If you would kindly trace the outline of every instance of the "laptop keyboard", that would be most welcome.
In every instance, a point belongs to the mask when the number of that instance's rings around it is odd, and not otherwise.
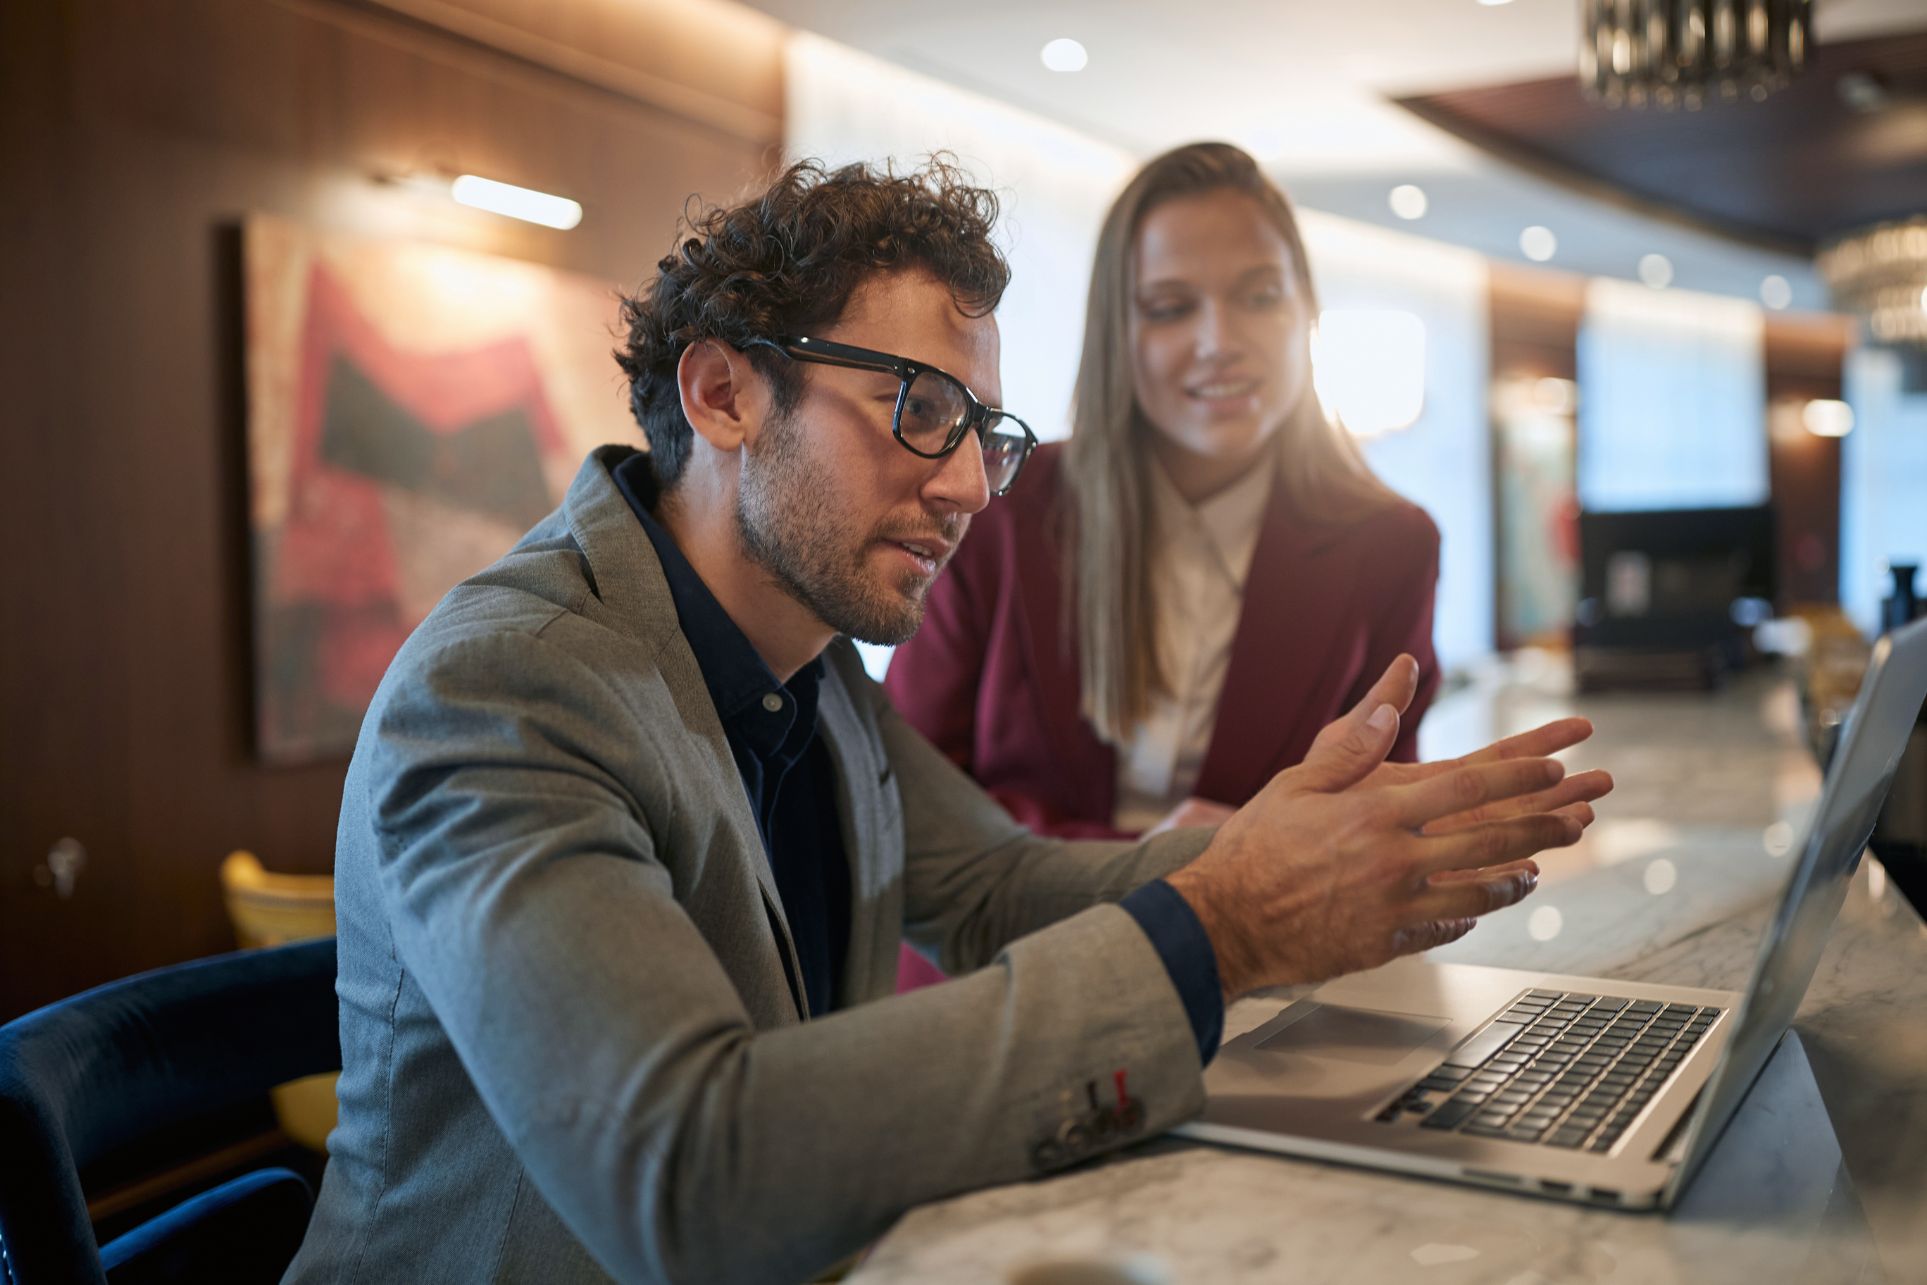
[[[1487,1027],[1454,1049],[1445,1062],[1375,1117],[1384,1123],[1415,1116],[1420,1126],[1475,1136],[1601,1152],[1607,1152],[1721,1014],[1720,1009],[1535,989],[1518,998]]]

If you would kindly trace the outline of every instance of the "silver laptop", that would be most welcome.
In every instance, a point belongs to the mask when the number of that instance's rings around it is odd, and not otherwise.
[[[1205,1075],[1208,1103],[1202,1118],[1177,1130],[1193,1138],[1617,1207],[1670,1208],[1707,1155],[1783,1036],[1807,988],[1927,694],[1926,620],[1882,638],[1841,733],[1814,819],[1744,992],[1731,992],[1408,960],[1327,984],[1256,1029],[1226,1043]]]

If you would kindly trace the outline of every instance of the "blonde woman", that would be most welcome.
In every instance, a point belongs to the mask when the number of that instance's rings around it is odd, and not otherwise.
[[[1110,209],[1098,241],[1069,443],[1040,448],[1008,497],[979,514],[951,566],[932,591],[922,629],[895,654],[885,683],[902,714],[1032,829],[1067,837],[1124,836],[1184,824],[1214,824],[1306,753],[1317,731],[1358,700],[1401,651],[1419,658],[1420,686],[1391,757],[1414,760],[1418,719],[1438,687],[1431,634],[1440,537],[1429,517],[1380,483],[1313,395],[1309,339],[1318,311],[1298,226],[1287,198],[1239,148],[1210,142],[1182,147],[1146,164]]]

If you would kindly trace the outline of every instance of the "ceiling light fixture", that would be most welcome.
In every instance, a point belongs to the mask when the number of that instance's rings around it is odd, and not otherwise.
[[[1055,72],[1075,72],[1084,69],[1088,62],[1088,54],[1081,42],[1068,38],[1057,38],[1045,43],[1039,55],[1046,68]]]
[[[1836,307],[1864,318],[1870,337],[1877,343],[1905,343],[1927,346],[1927,214],[1865,229],[1831,243],[1818,255],[1817,266],[1830,287]]]
[[[488,212],[561,230],[570,230],[579,224],[583,213],[581,205],[570,199],[470,174],[463,174],[453,179],[449,193],[457,203]]]
[[[1744,93],[1758,102],[1785,85],[1804,68],[1811,31],[1812,0],[1579,0],[1582,23],[1579,78],[1587,95],[1615,108],[1621,105],[1700,108],[1709,92],[1731,101]]]
[[[1532,225],[1522,231],[1519,242],[1522,253],[1529,259],[1536,262],[1547,262],[1556,254],[1557,245],[1556,238],[1549,228],[1539,225]]]
[[[1393,188],[1389,195],[1390,208],[1400,219],[1415,220],[1424,216],[1430,206],[1427,197],[1422,188],[1409,184],[1402,184]]]
[[[1815,436],[1837,438],[1846,436],[1854,427],[1854,415],[1852,409],[1846,402],[1834,399],[1814,399],[1806,402],[1801,413],[1802,422],[1807,431]]]

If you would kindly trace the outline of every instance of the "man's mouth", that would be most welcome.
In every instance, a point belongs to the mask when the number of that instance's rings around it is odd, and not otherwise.
[[[955,548],[955,542],[939,538],[929,537],[918,539],[900,539],[886,538],[883,543],[902,551],[926,574],[935,574],[948,560]]]

